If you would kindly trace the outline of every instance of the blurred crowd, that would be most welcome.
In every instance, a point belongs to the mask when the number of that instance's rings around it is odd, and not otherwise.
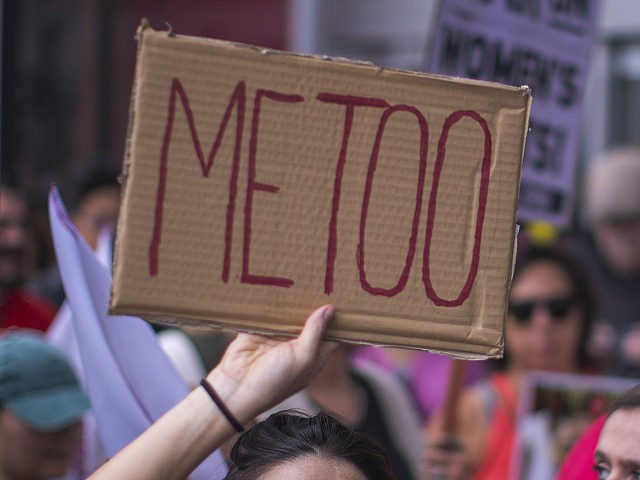
[[[590,161],[579,192],[580,229],[541,240],[525,228],[521,231],[507,314],[504,359],[467,363],[424,351],[340,344],[317,376],[302,390],[261,415],[260,420],[283,409],[297,409],[312,413],[326,412],[351,429],[365,434],[380,443],[397,479],[554,479],[562,466],[568,452],[594,421],[602,425],[607,406],[591,402],[587,417],[560,431],[558,416],[551,403],[536,411],[536,422],[523,422],[522,401],[528,375],[534,372],[628,378],[632,381],[640,379],[640,148],[631,146],[610,151]],[[0,187],[0,479],[83,478],[88,464],[97,467],[104,459],[98,448],[91,462],[79,462],[83,452],[82,424],[91,406],[65,352],[50,345],[46,336],[66,296],[45,228],[26,193],[3,181]],[[76,228],[91,248],[96,248],[100,232],[115,229],[121,197],[116,172],[96,166],[85,173],[65,199]],[[232,335],[155,326],[158,341],[190,389],[198,388],[198,381],[218,363]],[[612,467],[598,457],[590,478],[606,478]],[[594,462],[592,449],[582,460],[591,466]]]

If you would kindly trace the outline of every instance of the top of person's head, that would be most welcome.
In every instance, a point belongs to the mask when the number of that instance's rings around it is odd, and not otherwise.
[[[590,336],[594,320],[595,310],[594,295],[586,273],[583,268],[571,254],[563,242],[559,241],[553,244],[545,246],[539,246],[527,244],[519,245],[516,257],[516,264],[511,284],[515,284],[522,273],[526,271],[528,266],[542,262],[551,263],[564,272],[570,284],[572,291],[572,296],[576,303],[582,307],[582,320],[578,356],[579,364],[584,367],[588,365],[588,356],[586,352],[587,342]]]
[[[393,480],[394,476],[391,470],[388,459],[381,446],[365,434],[351,430],[326,413],[319,413],[311,417],[294,409],[275,413],[240,436],[232,449],[231,458],[234,465],[227,476],[226,480],[245,480],[258,478],[273,468],[299,459],[313,456],[321,458],[344,461],[358,468],[367,479]]]
[[[87,160],[86,164],[83,168],[79,169],[75,176],[71,179],[70,183],[65,190],[68,190],[67,194],[63,196],[68,209],[73,212],[81,208],[84,201],[93,193],[105,188],[120,189],[120,184],[118,178],[120,171],[105,157],[101,155],[95,155]]]
[[[611,403],[609,410],[609,416],[615,412],[619,410],[632,410],[640,408],[640,384],[639,384],[628,390],[615,400]]]
[[[592,289],[589,283],[584,269],[577,260],[567,249],[561,241],[545,246],[529,245],[519,245],[516,256],[516,260],[512,283],[515,283],[520,275],[531,265],[536,263],[545,262],[554,264],[565,273],[571,285],[574,295],[579,303],[585,307],[586,313],[591,314],[594,307]]]
[[[10,195],[17,200],[25,204],[26,207],[26,200],[24,194],[16,184],[10,180],[6,179],[0,179],[0,192],[4,195]]]
[[[640,147],[619,147],[606,152],[592,161],[588,169],[585,177],[583,197],[584,211],[587,222],[592,226],[609,221],[640,220]]]
[[[76,376],[64,355],[40,336],[34,333],[19,331],[11,331],[0,337],[0,408],[7,408],[26,425],[36,431],[49,432],[61,430],[76,423],[90,406],[88,398],[82,390]]]

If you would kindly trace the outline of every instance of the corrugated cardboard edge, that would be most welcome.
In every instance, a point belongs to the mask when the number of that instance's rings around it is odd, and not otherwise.
[[[436,79],[451,80],[471,85],[497,87],[501,87],[508,90],[520,91],[529,98],[528,106],[530,106],[531,90],[527,85],[517,86],[496,83],[483,80],[443,75],[435,73],[415,71],[397,68],[376,65],[369,61],[363,61],[342,57],[335,57],[324,55],[305,54],[262,47],[239,42],[194,36],[177,35],[170,30],[164,33],[169,37],[177,39],[188,39],[189,41],[218,46],[232,46],[260,53],[264,55],[281,55],[298,58],[305,58],[347,64],[376,70],[415,76],[428,76]],[[137,59],[139,59],[141,45],[144,39],[145,32],[162,33],[151,27],[148,21],[143,18],[137,30],[136,37],[138,41],[138,48]],[[527,113],[527,123],[529,118]],[[138,75],[136,68],[136,76]]]
[[[235,333],[240,332],[278,337],[289,337],[293,338],[297,335],[289,333],[256,328],[248,329],[239,325],[234,325],[230,323],[220,324],[208,322],[204,324],[192,318],[161,315],[151,315],[145,314],[140,317],[151,323],[180,327],[192,327],[202,331],[211,331],[230,332]],[[475,354],[463,351],[430,349],[407,346],[405,345],[401,346],[393,344],[374,343],[363,341],[357,341],[334,337],[330,335],[326,335],[325,339],[354,345],[358,345],[395,348],[404,348],[419,351],[426,351],[463,360],[486,360],[490,358],[502,358],[502,354],[490,356],[483,354]],[[502,351],[503,349],[501,345],[495,345]]]

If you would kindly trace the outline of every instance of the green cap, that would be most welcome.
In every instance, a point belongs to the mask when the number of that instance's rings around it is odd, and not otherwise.
[[[28,426],[37,431],[50,432],[61,430],[77,422],[90,406],[89,400],[81,388],[78,379],[64,355],[36,334],[12,332],[0,338],[0,406],[9,410]]]

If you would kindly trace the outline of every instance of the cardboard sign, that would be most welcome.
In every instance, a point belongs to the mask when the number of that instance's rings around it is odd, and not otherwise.
[[[429,72],[480,79],[513,85],[528,85],[535,100],[531,114],[530,128],[525,155],[518,213],[519,221],[544,220],[561,227],[570,225],[574,204],[575,176],[581,130],[581,113],[586,84],[589,55],[593,41],[598,2],[573,1],[445,0],[442,4],[430,59]]]
[[[511,270],[519,179],[531,97],[526,89],[384,69],[365,64],[291,54],[219,41],[170,35],[140,27],[139,48],[124,173],[126,184],[119,226],[110,312],[140,315],[154,321],[295,334],[312,308],[330,302],[338,311],[328,336],[349,341],[425,348],[478,358],[500,355]]]

